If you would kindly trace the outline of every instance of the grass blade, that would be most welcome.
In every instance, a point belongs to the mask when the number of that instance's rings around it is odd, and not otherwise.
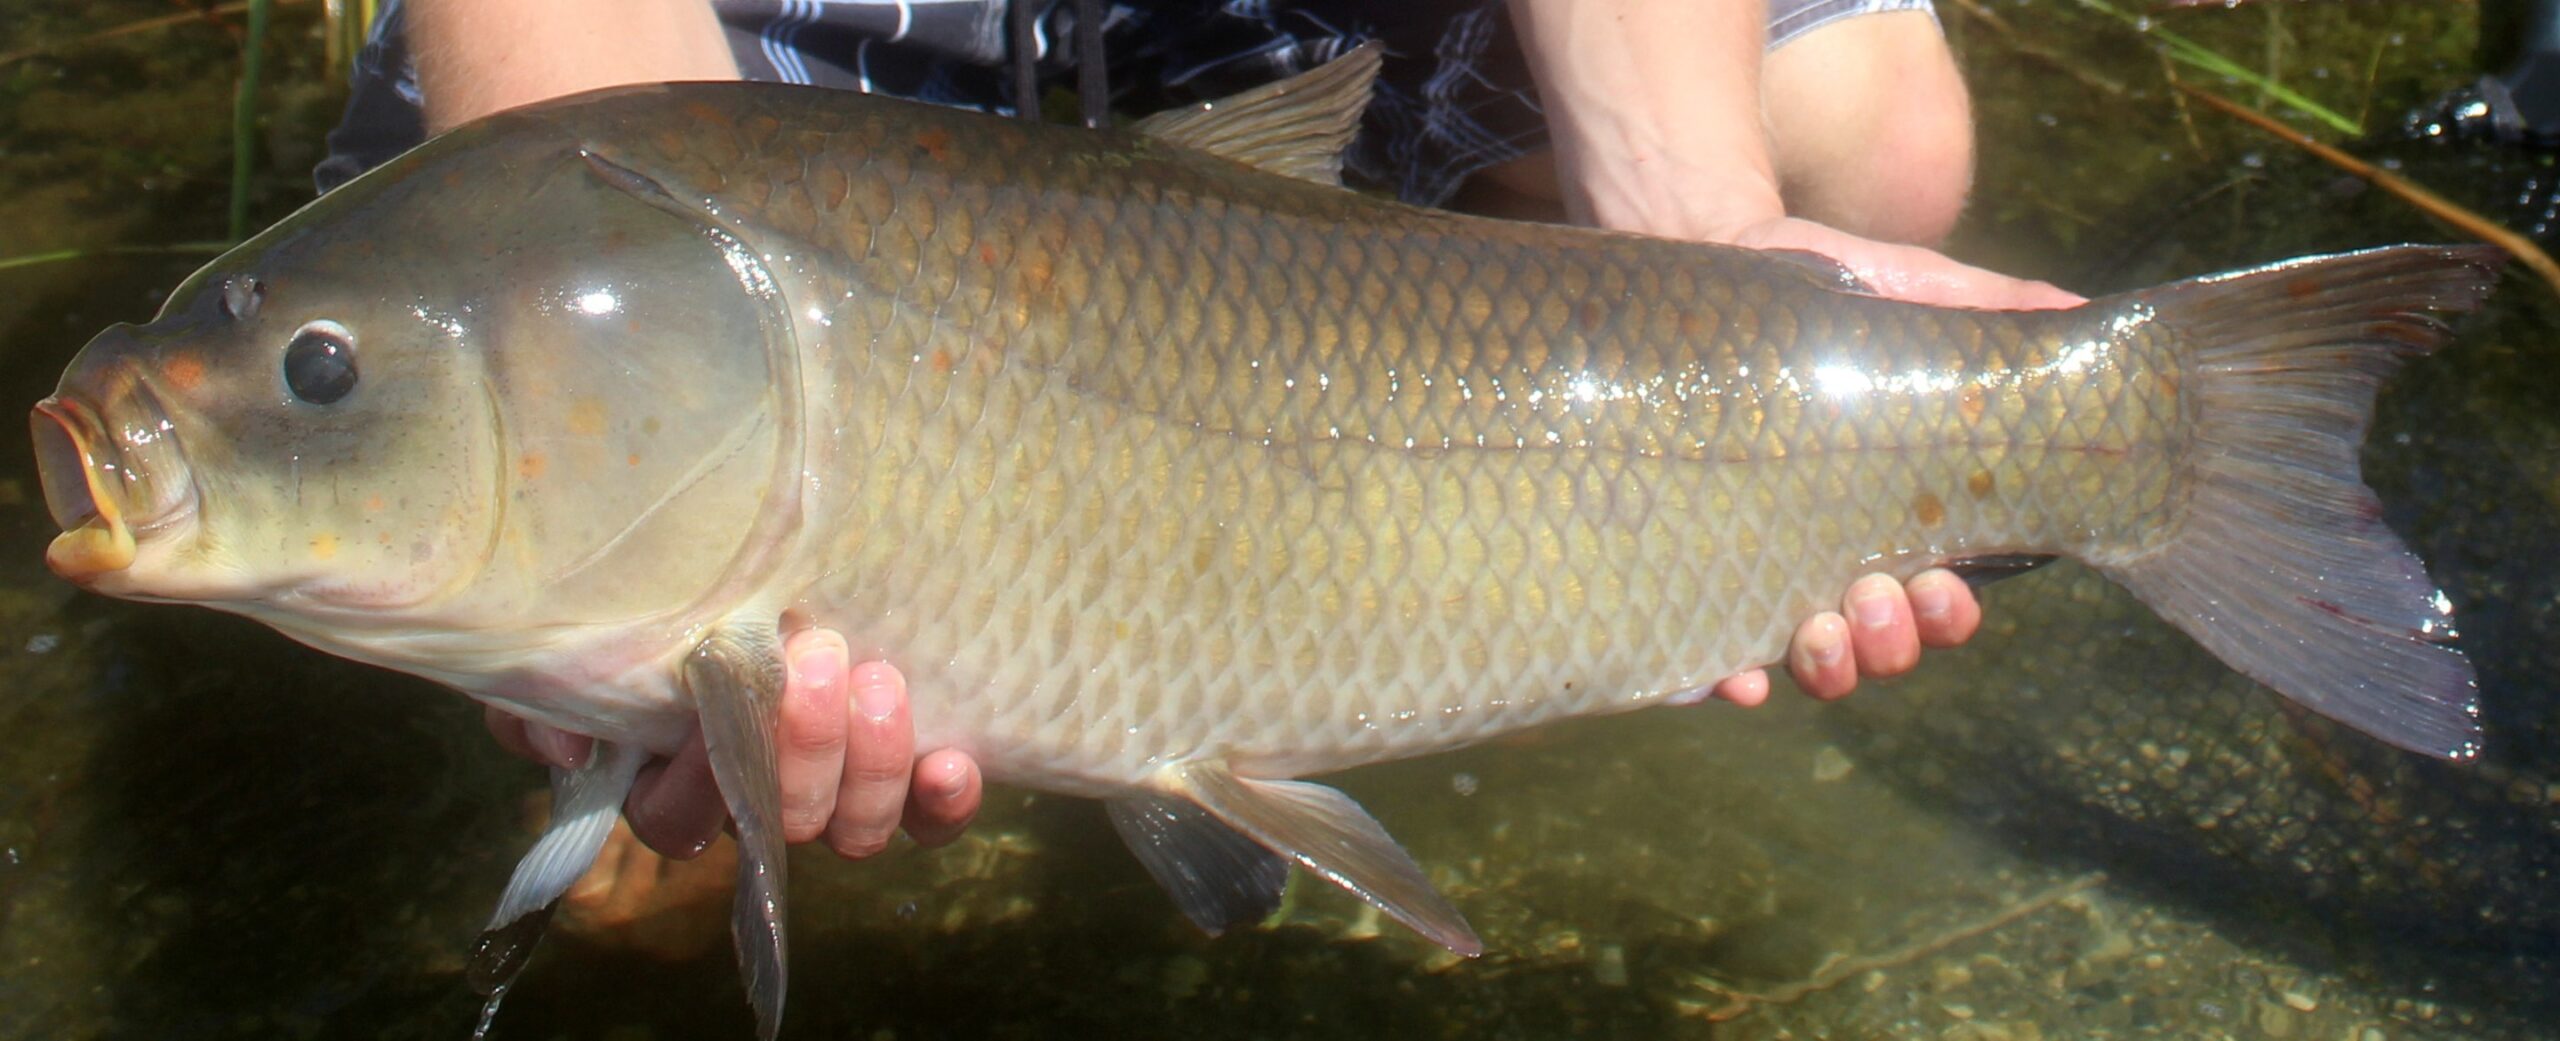
[[[169,244],[116,246],[85,249],[67,249],[0,259],[0,271],[110,255],[160,255],[191,254],[214,255],[226,251],[233,244],[228,242],[182,242]]]
[[[256,97],[263,70],[264,45],[273,5],[272,0],[249,0],[241,73],[236,94],[232,125],[233,164],[228,217],[228,237],[236,243],[248,235],[249,192],[256,135]]]
[[[2119,20],[2143,35],[2159,42],[2170,57],[2183,64],[2251,86],[2277,101],[2346,135],[2357,136],[2364,132],[2360,124],[2187,38],[2157,26],[2148,18],[2131,13],[2104,0],[2075,0],[2079,5]]]

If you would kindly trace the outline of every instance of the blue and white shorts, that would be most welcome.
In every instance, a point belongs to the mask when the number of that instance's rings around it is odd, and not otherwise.
[[[1472,173],[1545,147],[1547,126],[1503,0],[1112,0],[1100,6],[1114,108],[1139,113],[1216,98],[1308,69],[1373,39],[1386,45],[1378,89],[1345,165],[1351,180],[1421,205],[1439,205]],[[998,113],[1012,112],[1006,0],[713,0],[742,73],[748,79],[876,92]],[[387,0],[353,71],[354,95],[315,178],[323,192],[422,140],[420,93],[404,36],[401,0]],[[1839,19],[1892,11],[1931,11],[1931,0],[1771,0],[1770,49]],[[1044,85],[1073,85],[1074,3],[1056,2],[1035,23],[1036,62]]]

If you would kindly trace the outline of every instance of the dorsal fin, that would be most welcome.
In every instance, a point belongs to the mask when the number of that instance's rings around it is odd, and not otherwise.
[[[1342,155],[1355,134],[1378,72],[1382,47],[1371,41],[1307,72],[1216,101],[1155,113],[1134,125],[1138,132],[1168,143],[1203,151],[1266,171],[1331,185],[1339,184]]]

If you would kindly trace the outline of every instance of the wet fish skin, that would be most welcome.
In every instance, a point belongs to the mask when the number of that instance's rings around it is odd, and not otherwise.
[[[642,750],[669,751],[699,724],[745,847],[735,928],[763,1032],[777,1028],[785,968],[772,758],[776,623],[831,625],[908,675],[920,741],[970,750],[995,778],[1112,800],[1115,825],[1184,911],[1213,930],[1256,918],[1292,860],[1344,885],[1436,940],[1472,954],[1476,938],[1373,819],[1304,775],[1463,744],[1547,721],[1663,702],[1780,653],[1789,629],[1857,574],[1973,557],[2061,552],[2099,565],[2243,672],[2402,746],[2459,757],[2473,748],[2472,683],[2424,570],[2379,523],[2354,461],[2375,384],[2487,291],[2494,261],[2476,250],[2407,247],[2292,263],[2033,315],[1945,311],[1841,292],[1833,276],[1780,256],[1419,211],[1315,182],[1367,85],[1317,77],[1132,135],[1032,127],[888,101],[766,86],[682,85],[595,94],[466,126],[324,199],[198,273],[151,326],[109,330],[82,355],[35,419],[60,571],[106,593],[215,603],[336,653],[411,671],[606,743],[588,770],[558,780],[564,821],[524,863],[492,927],[539,907],[577,875]],[[344,336],[363,374],[345,401],[308,402],[291,389],[291,343]]]
[[[969,747],[1009,778],[1104,796],[1169,761],[1214,752],[1254,774],[1294,776],[1466,742],[1553,718],[1636,706],[1775,658],[1789,629],[1860,572],[2026,550],[2129,559],[2157,547],[2181,476],[2180,346],[2135,297],[2063,314],[1952,312],[1840,292],[1826,279],[1765,255],[1566,228],[1497,223],[1395,206],[1148,143],[886,106],[860,111],[767,92],[701,117],[630,163],[688,191],[757,200],[747,238],[805,242],[854,265],[805,271],[834,336],[873,347],[829,358],[845,461],[816,469],[866,475],[842,504],[812,504],[846,536],[826,556],[843,564],[798,605],[910,671],[925,740]],[[784,125],[848,143],[850,191],[759,150]]]

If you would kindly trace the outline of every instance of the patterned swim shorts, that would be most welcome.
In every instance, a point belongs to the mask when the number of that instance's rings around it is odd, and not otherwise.
[[[1545,147],[1545,120],[1503,0],[1109,0],[1101,5],[1103,47],[1115,108],[1143,112],[1212,99],[1309,69],[1373,39],[1387,48],[1378,90],[1345,166],[1355,183],[1388,191],[1421,206],[1441,203],[1472,173]],[[1006,0],[713,0],[745,78],[876,92],[998,113],[1012,112]],[[401,0],[386,0],[353,72],[354,95],[314,180],[326,191],[421,141],[420,94],[404,36]],[[1836,20],[1887,11],[1931,11],[1931,0],[1771,0],[1769,46],[1773,49]],[[1075,3],[1055,2],[1034,23],[1035,62],[1045,88],[1074,84]]]

